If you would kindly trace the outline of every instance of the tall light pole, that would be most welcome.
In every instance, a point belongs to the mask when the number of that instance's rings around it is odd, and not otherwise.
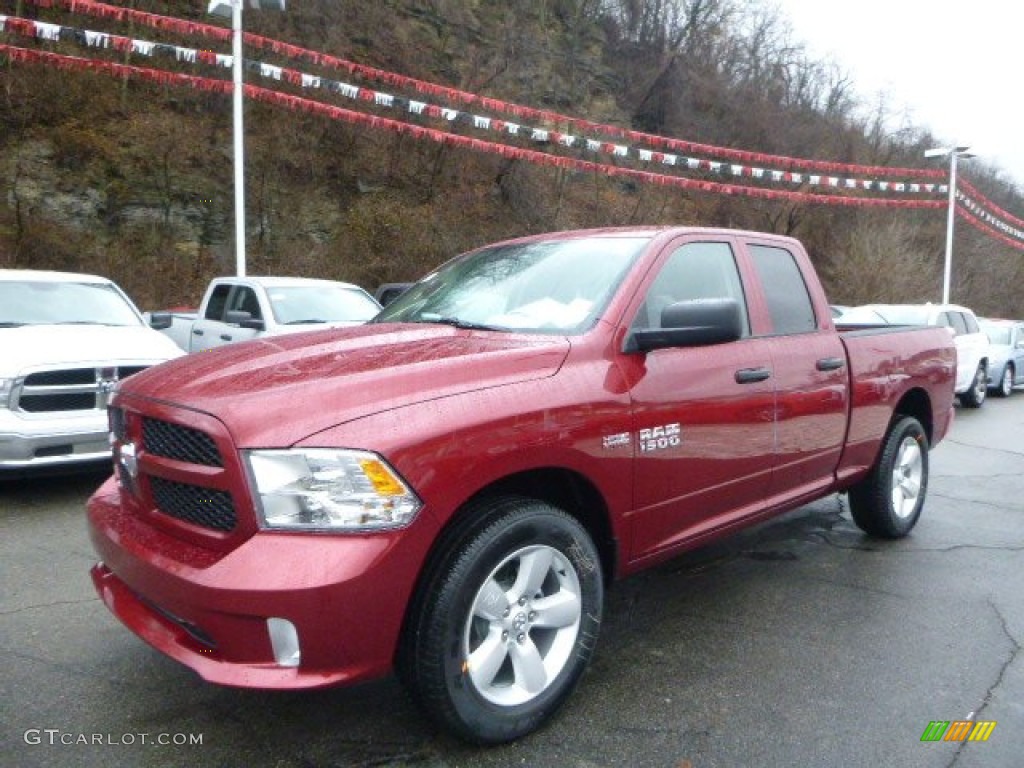
[[[956,170],[958,157],[967,158],[974,157],[973,153],[969,152],[969,146],[951,146],[928,149],[924,153],[925,158],[950,156],[950,175],[948,187],[948,207],[943,286],[942,303],[948,305],[950,296],[951,271],[956,193]]]
[[[233,145],[236,276],[246,276],[245,213],[244,164],[243,98],[244,94],[243,81],[244,64],[242,50],[242,12],[243,4],[254,10],[285,10],[285,0],[211,0],[207,13],[232,18],[233,119]]]

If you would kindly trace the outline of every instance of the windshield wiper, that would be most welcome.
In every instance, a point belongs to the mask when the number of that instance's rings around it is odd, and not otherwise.
[[[425,313],[412,322],[427,323],[434,323],[452,326],[459,329],[472,330],[499,331],[504,331],[508,329],[502,327],[465,320],[452,316],[443,316],[430,313]]]
[[[21,327],[29,324],[27,323],[18,322],[10,321],[0,321],[0,328],[6,328]]]
[[[317,318],[311,318],[309,319],[299,319],[286,322],[284,325],[305,324],[312,324],[317,323],[322,324],[328,321],[323,319]]]

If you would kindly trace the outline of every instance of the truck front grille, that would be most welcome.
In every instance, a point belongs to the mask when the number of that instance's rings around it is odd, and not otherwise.
[[[244,508],[239,507],[238,492],[244,492],[244,471],[226,430],[220,422],[207,416],[142,400],[142,406],[153,411],[145,412],[134,405],[130,394],[124,393],[107,411],[113,443],[114,462],[124,499],[137,512],[171,533],[216,549],[228,549],[234,540],[230,534],[243,536],[254,521],[240,515]],[[182,522],[192,527],[185,531]]]
[[[165,514],[192,524],[225,532],[233,530],[237,522],[235,509],[230,493],[194,485],[179,483],[152,476],[149,481],[157,510]]]
[[[89,410],[96,409],[96,395],[87,393],[65,393],[61,394],[36,394],[27,396],[23,394],[20,400],[21,410],[28,413],[38,413]]]
[[[224,462],[213,439],[204,432],[188,427],[152,418],[146,417],[143,421],[143,447],[151,454],[184,462],[222,468]]]
[[[144,370],[146,366],[111,366],[45,370],[27,374],[21,384],[15,388],[12,409],[26,413],[35,414],[76,411],[102,410],[105,406],[108,395],[116,382]]]
[[[60,386],[86,384],[93,384],[96,380],[96,372],[94,368],[80,368],[63,370],[43,371],[30,374],[25,378],[25,385],[30,387],[41,386]]]

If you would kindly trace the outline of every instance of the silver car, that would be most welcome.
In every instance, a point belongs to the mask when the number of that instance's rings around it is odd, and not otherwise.
[[[1011,394],[1014,386],[1024,384],[1024,322],[983,318],[979,320],[979,325],[990,341],[989,367],[989,388],[994,394],[1005,397]]]

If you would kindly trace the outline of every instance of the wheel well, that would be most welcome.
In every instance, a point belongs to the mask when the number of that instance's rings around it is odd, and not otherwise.
[[[931,444],[933,432],[932,410],[930,399],[926,392],[920,389],[913,389],[905,394],[896,407],[894,414],[894,420],[902,416],[910,416],[916,419],[922,426]]]
[[[540,468],[511,475],[501,479],[477,492],[470,501],[493,496],[520,496],[546,502],[568,513],[578,520],[589,533],[601,557],[603,571],[607,584],[613,580],[617,561],[617,544],[613,532],[607,507],[601,494],[587,478],[571,470],[560,468]]]

